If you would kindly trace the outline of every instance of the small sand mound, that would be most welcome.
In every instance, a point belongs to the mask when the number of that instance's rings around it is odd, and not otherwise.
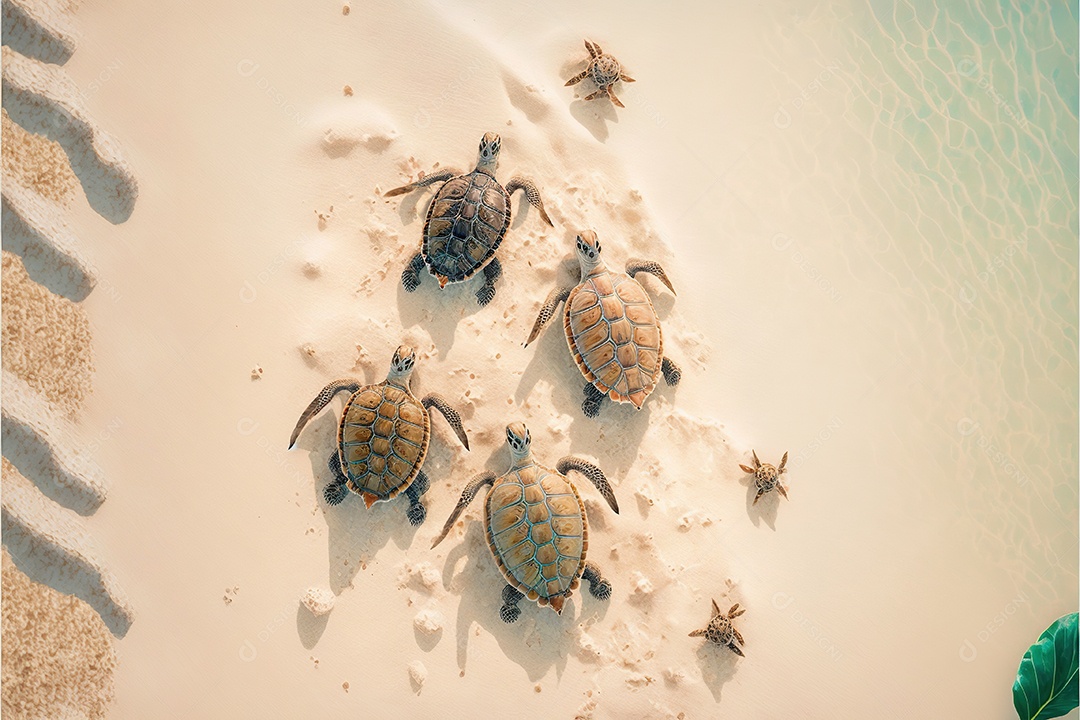
[[[40,392],[63,412],[72,415],[81,407],[90,388],[93,371],[90,325],[87,316],[77,304],[49,292],[30,278],[20,258],[12,253],[3,252],[0,297],[2,304],[2,366],[27,382],[30,387]]]
[[[35,719],[79,717],[104,718],[114,693],[113,676],[116,660],[110,634],[98,614],[82,601],[33,582],[17,568],[5,549],[2,560],[2,681],[0,692],[0,708],[4,717]]]
[[[74,198],[79,181],[71,169],[67,156],[59,144],[43,136],[30,133],[14,122],[5,111],[0,111],[0,123],[2,127],[2,163],[3,175],[55,202],[66,205]]]

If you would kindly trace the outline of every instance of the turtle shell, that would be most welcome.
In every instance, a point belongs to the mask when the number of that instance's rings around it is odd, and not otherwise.
[[[579,584],[588,546],[588,530],[584,506],[574,486],[564,475],[535,464],[514,468],[496,481],[486,500],[485,527],[489,546],[506,581],[531,599],[542,605],[549,604],[560,613],[565,600]]]
[[[350,398],[344,410],[339,427],[339,455],[349,490],[363,496],[367,504],[392,499],[409,487],[419,472],[427,451],[430,437],[430,418],[422,404],[405,388],[388,382],[363,387]]]
[[[621,68],[620,64],[613,56],[604,54],[600,56],[592,61],[589,66],[588,70],[595,84],[600,87],[606,87],[614,83],[620,78]]]
[[[720,645],[728,645],[734,638],[734,634],[731,621],[725,615],[718,615],[711,620],[706,630],[705,635],[706,639]]]
[[[471,277],[491,260],[502,241],[510,222],[510,198],[505,188],[490,175],[480,170],[454,178],[444,183],[430,204],[423,234],[422,253],[431,273],[446,278],[447,282],[461,282]]]
[[[624,274],[603,270],[589,275],[571,293],[566,303],[564,326],[569,347],[583,375],[599,390],[616,402],[631,402],[639,409],[656,386],[662,363],[662,333],[658,318],[648,294],[635,280]]]

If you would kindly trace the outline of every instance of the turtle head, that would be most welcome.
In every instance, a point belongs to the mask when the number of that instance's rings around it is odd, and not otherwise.
[[[501,147],[501,138],[497,133],[491,132],[486,132],[480,143],[477,165],[477,169],[483,169],[488,171],[494,173],[497,168],[499,155]]]
[[[576,251],[580,263],[583,276],[586,275],[602,263],[601,256],[601,245],[595,232],[591,230],[584,230],[577,236],[576,243]]]
[[[408,345],[401,345],[396,350],[392,359],[388,376],[388,380],[398,380],[407,381],[415,365],[416,355],[414,348]]]
[[[510,423],[506,428],[506,434],[507,442],[511,452],[512,458],[516,460],[529,456],[531,452],[531,436],[525,424],[521,422]]]

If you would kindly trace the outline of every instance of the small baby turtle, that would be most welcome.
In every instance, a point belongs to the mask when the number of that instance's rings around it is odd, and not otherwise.
[[[591,59],[586,69],[566,82],[565,86],[571,86],[588,77],[593,80],[598,89],[584,98],[587,102],[605,94],[609,97],[612,103],[619,107],[625,107],[615,94],[613,88],[615,83],[619,80],[626,82],[636,82],[633,78],[624,73],[618,60],[611,55],[603,53],[599,45],[586,39],[584,42]]]
[[[506,436],[511,456],[511,467],[501,477],[490,471],[479,474],[468,483],[442,531],[432,544],[432,549],[445,538],[460,515],[484,485],[492,485],[486,497],[484,523],[488,545],[508,585],[503,588],[500,616],[507,624],[516,621],[521,613],[517,603],[524,596],[542,606],[549,605],[560,615],[566,600],[579,585],[582,577],[590,583],[590,593],[601,601],[610,597],[611,587],[593,563],[585,561],[588,548],[588,524],[584,503],[566,473],[577,471],[593,484],[615,512],[619,512],[617,501],[604,473],[595,465],[574,456],[562,458],[554,471],[537,463],[531,453],[531,436],[523,422],[507,425]]]
[[[582,409],[586,416],[595,417],[605,396],[616,402],[630,402],[639,410],[656,385],[661,372],[669,386],[678,385],[682,371],[664,354],[660,323],[648,294],[634,278],[638,272],[652,273],[674,293],[672,285],[659,263],[652,261],[632,260],[626,265],[626,274],[609,270],[601,257],[601,245],[594,231],[585,231],[577,236],[576,246],[581,276],[580,285],[556,288],[547,296],[525,346],[533,342],[554,315],[559,304],[565,300],[564,331],[571,352],[586,381]]]
[[[743,638],[737,629],[732,625],[731,620],[743,614],[746,609],[740,609],[738,602],[729,609],[726,615],[721,612],[715,600],[712,600],[712,616],[708,626],[704,629],[695,630],[689,633],[690,637],[704,636],[709,641],[721,646],[727,647],[739,656],[744,656],[744,651],[738,646],[745,644]]]
[[[476,293],[478,303],[483,306],[489,303],[495,295],[495,282],[501,277],[502,267],[495,254],[510,224],[511,216],[510,196],[518,190],[524,190],[527,200],[539,211],[541,218],[550,226],[554,226],[545,210],[539,191],[532,180],[522,176],[514,176],[504,188],[495,178],[501,144],[500,135],[488,131],[480,141],[478,163],[472,172],[463,174],[454,169],[444,169],[425,176],[416,182],[385,192],[384,197],[398,196],[436,183],[444,183],[430,203],[424,227],[420,252],[414,255],[402,275],[402,283],[406,291],[413,292],[420,285],[420,272],[426,267],[443,288],[449,283],[463,282],[483,269],[485,283]]]
[[[324,488],[324,497],[330,505],[340,504],[350,491],[361,496],[369,509],[376,502],[389,501],[404,491],[411,502],[406,516],[413,525],[420,525],[426,519],[426,509],[419,499],[429,489],[429,481],[422,468],[429,445],[431,424],[429,410],[434,409],[441,412],[467,450],[470,445],[459,414],[440,395],[432,393],[419,400],[411,392],[409,381],[416,359],[414,348],[402,344],[394,353],[387,379],[381,383],[366,385],[355,379],[336,380],[325,386],[300,416],[290,439],[290,450],[308,421],[322,410],[339,391],[348,391],[351,395],[343,410],[338,430],[338,448],[331,455],[327,463],[335,479]]]
[[[743,471],[754,475],[757,488],[757,493],[753,502],[754,504],[766,493],[776,489],[784,498],[788,497],[786,487],[780,483],[780,474],[786,472],[785,468],[789,453],[785,452],[778,467],[765,463],[761,463],[753,450],[754,468],[743,464],[739,465]]]

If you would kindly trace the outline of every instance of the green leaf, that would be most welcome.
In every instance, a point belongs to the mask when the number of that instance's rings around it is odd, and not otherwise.
[[[1062,716],[1078,706],[1078,613],[1072,613],[1055,621],[1026,652],[1019,666],[1013,689],[1014,706],[1021,720],[1041,720]]]

